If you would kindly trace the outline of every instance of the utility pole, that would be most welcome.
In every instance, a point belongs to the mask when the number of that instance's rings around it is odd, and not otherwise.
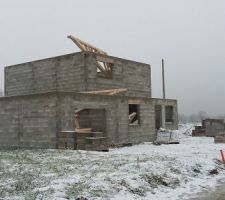
[[[162,80],[163,94],[163,99],[165,99],[165,83],[164,70],[164,59],[162,59]]]

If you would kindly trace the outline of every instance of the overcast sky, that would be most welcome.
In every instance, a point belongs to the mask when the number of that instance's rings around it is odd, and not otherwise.
[[[4,66],[80,51],[66,36],[72,34],[102,49],[111,55],[151,64],[153,97],[161,97],[161,59],[165,58],[166,98],[178,99],[179,107],[179,112],[188,114],[203,110],[210,114],[221,114],[225,112],[225,0],[35,0],[0,0],[0,89],[4,89]]]

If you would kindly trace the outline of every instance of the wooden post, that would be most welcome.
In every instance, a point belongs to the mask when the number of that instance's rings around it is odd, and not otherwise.
[[[163,99],[165,99],[165,83],[164,70],[164,59],[162,59],[162,82],[163,86],[162,84],[163,90]]]

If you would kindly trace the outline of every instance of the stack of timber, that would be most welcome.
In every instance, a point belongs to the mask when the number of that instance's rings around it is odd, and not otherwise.
[[[225,143],[225,135],[222,135],[214,137],[214,143]]]
[[[58,140],[58,149],[74,149],[78,148],[76,146],[76,136],[75,131],[62,131],[59,133]]]

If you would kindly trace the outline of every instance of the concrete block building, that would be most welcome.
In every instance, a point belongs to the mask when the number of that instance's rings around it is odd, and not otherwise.
[[[31,62],[5,67],[5,96],[0,98],[0,147],[48,148],[59,148],[61,142],[61,136],[63,132],[71,133],[76,135],[76,127],[74,111],[78,109],[83,109],[79,117],[79,123],[82,128],[87,128],[91,127],[93,134],[85,138],[92,139],[94,133],[101,133],[102,138],[106,138],[109,145],[123,145],[151,141],[155,138],[156,130],[162,127],[170,129],[178,129],[177,101],[170,99],[162,99],[152,98],[151,91],[151,70],[150,65],[142,63],[105,55],[99,55],[95,53],[85,52],[75,53]],[[113,95],[88,93],[92,91],[106,90],[126,87],[126,92]],[[105,62],[110,63],[112,74],[106,77],[97,67],[98,62]],[[79,138],[73,137],[72,147],[76,149],[87,149],[84,145],[79,143]],[[134,112],[136,113],[134,123],[129,119],[129,115]]]

